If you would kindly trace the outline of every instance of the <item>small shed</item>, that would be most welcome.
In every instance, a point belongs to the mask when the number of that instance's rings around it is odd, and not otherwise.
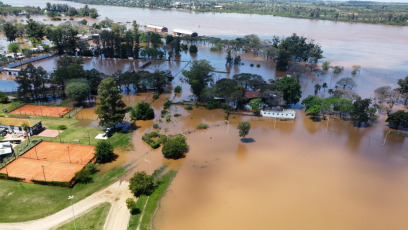
[[[197,33],[192,31],[181,29],[174,29],[173,32],[173,36],[179,37],[179,36],[183,37],[184,36],[188,36],[197,37],[198,35]]]

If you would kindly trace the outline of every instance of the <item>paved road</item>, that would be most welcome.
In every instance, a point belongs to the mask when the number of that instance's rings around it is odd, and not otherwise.
[[[110,202],[112,205],[105,224],[104,229],[109,230],[126,230],[130,215],[125,203],[126,199],[133,196],[128,188],[129,182],[121,182],[119,181],[99,191],[86,198],[85,199],[74,204],[75,215],[79,216],[89,211],[100,204],[106,202]],[[0,230],[36,230],[53,229],[72,220],[72,208],[70,206],[54,214],[41,219],[31,221],[15,223],[0,223]]]

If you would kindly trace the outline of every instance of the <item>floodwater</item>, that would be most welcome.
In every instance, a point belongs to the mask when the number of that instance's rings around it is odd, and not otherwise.
[[[128,152],[119,152],[118,160],[103,167],[103,171],[118,165],[128,165],[129,173],[122,179],[129,179],[135,171],[142,170],[149,172],[164,165],[179,171],[161,203],[153,222],[154,229],[372,229],[406,229],[408,205],[408,138],[386,133],[389,131],[383,115],[371,128],[354,128],[349,121],[335,120],[315,122],[298,109],[296,121],[275,121],[270,119],[230,115],[229,124],[224,123],[224,112],[220,110],[209,111],[194,106],[193,110],[187,110],[182,106],[174,105],[170,107],[171,123],[159,116],[163,103],[169,98],[174,101],[187,100],[191,94],[187,85],[180,82],[181,72],[190,60],[207,59],[219,71],[231,72],[216,74],[215,78],[230,77],[234,74],[245,72],[260,74],[266,79],[279,77],[271,63],[245,55],[244,65],[227,70],[225,66],[225,54],[210,52],[208,47],[200,47],[197,56],[183,54],[180,61],[164,62],[160,65],[150,65],[148,71],[157,68],[170,69],[176,77],[172,85],[182,84],[183,95],[164,94],[157,100],[153,101],[151,93],[124,95],[124,101],[132,106],[138,101],[151,102],[157,117],[152,121],[136,121],[137,129],[132,138],[135,149]],[[313,39],[322,46],[326,57],[334,65],[345,65],[345,71],[339,75],[334,75],[330,72],[318,78],[302,78],[301,83],[304,97],[313,93],[313,84],[327,82],[332,88],[338,79],[351,76],[351,66],[355,64],[362,66],[361,72],[353,77],[359,86],[355,90],[364,97],[370,96],[375,88],[384,85],[395,87],[397,79],[407,76],[408,28],[402,27],[282,18],[270,16],[181,12],[172,10],[153,10],[105,6],[95,6],[101,15],[122,22],[136,20],[142,24],[156,24],[167,26],[170,30],[177,27],[196,31],[200,34],[227,37],[239,36],[252,33],[268,39],[274,35],[287,36],[294,32]],[[185,158],[177,161],[164,159],[159,149],[153,150],[140,139],[143,134],[152,131],[154,122],[161,126],[160,133],[169,134],[185,133],[194,129],[200,123],[210,124],[211,129],[196,131],[186,135],[189,148]],[[85,69],[95,68],[109,75],[118,69],[133,71],[140,65],[137,61],[111,59],[87,58],[85,62]],[[244,143],[239,139],[236,127],[240,120],[251,120],[252,128]],[[76,115],[86,123],[95,120],[94,108],[86,108]],[[55,58],[35,63],[51,71],[55,68]],[[25,1],[3,0],[5,4],[26,5]],[[31,0],[31,4],[44,7],[47,0]],[[260,68],[248,66],[251,62],[261,64]],[[82,4],[66,2],[78,8]],[[320,96],[327,96],[325,91]],[[56,1],[50,3],[66,3]]]

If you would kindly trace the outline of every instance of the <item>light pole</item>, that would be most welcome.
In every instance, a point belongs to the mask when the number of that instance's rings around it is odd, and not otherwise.
[[[144,159],[144,161],[149,163],[150,169],[149,173],[150,171],[150,175],[152,175],[151,170],[151,161],[150,161],[146,159]]]
[[[388,134],[392,131],[388,131],[386,134],[385,138],[384,139],[383,145],[385,145]]]
[[[42,165],[43,173],[44,177],[44,181],[46,181],[45,170],[44,169],[44,165]]]
[[[77,229],[76,226],[75,217],[73,205],[72,201],[74,197],[73,195],[71,196],[70,196],[67,198],[71,201],[71,205],[73,214],[74,226],[75,230]]]
[[[67,146],[69,159],[70,165],[71,163],[70,154],[69,150],[69,146]]]

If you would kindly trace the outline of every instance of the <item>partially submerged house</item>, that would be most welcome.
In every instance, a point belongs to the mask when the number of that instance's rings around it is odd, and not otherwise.
[[[13,118],[0,117],[0,129],[5,130],[9,133],[11,133],[24,134],[25,132],[23,128],[24,124],[25,124],[29,127],[27,133],[31,136],[41,131],[43,127],[41,121],[36,123],[31,123],[29,119]]]
[[[291,109],[272,109],[270,110],[261,110],[261,115],[265,117],[269,117],[283,119],[295,119],[296,115],[296,114],[295,110]]]

